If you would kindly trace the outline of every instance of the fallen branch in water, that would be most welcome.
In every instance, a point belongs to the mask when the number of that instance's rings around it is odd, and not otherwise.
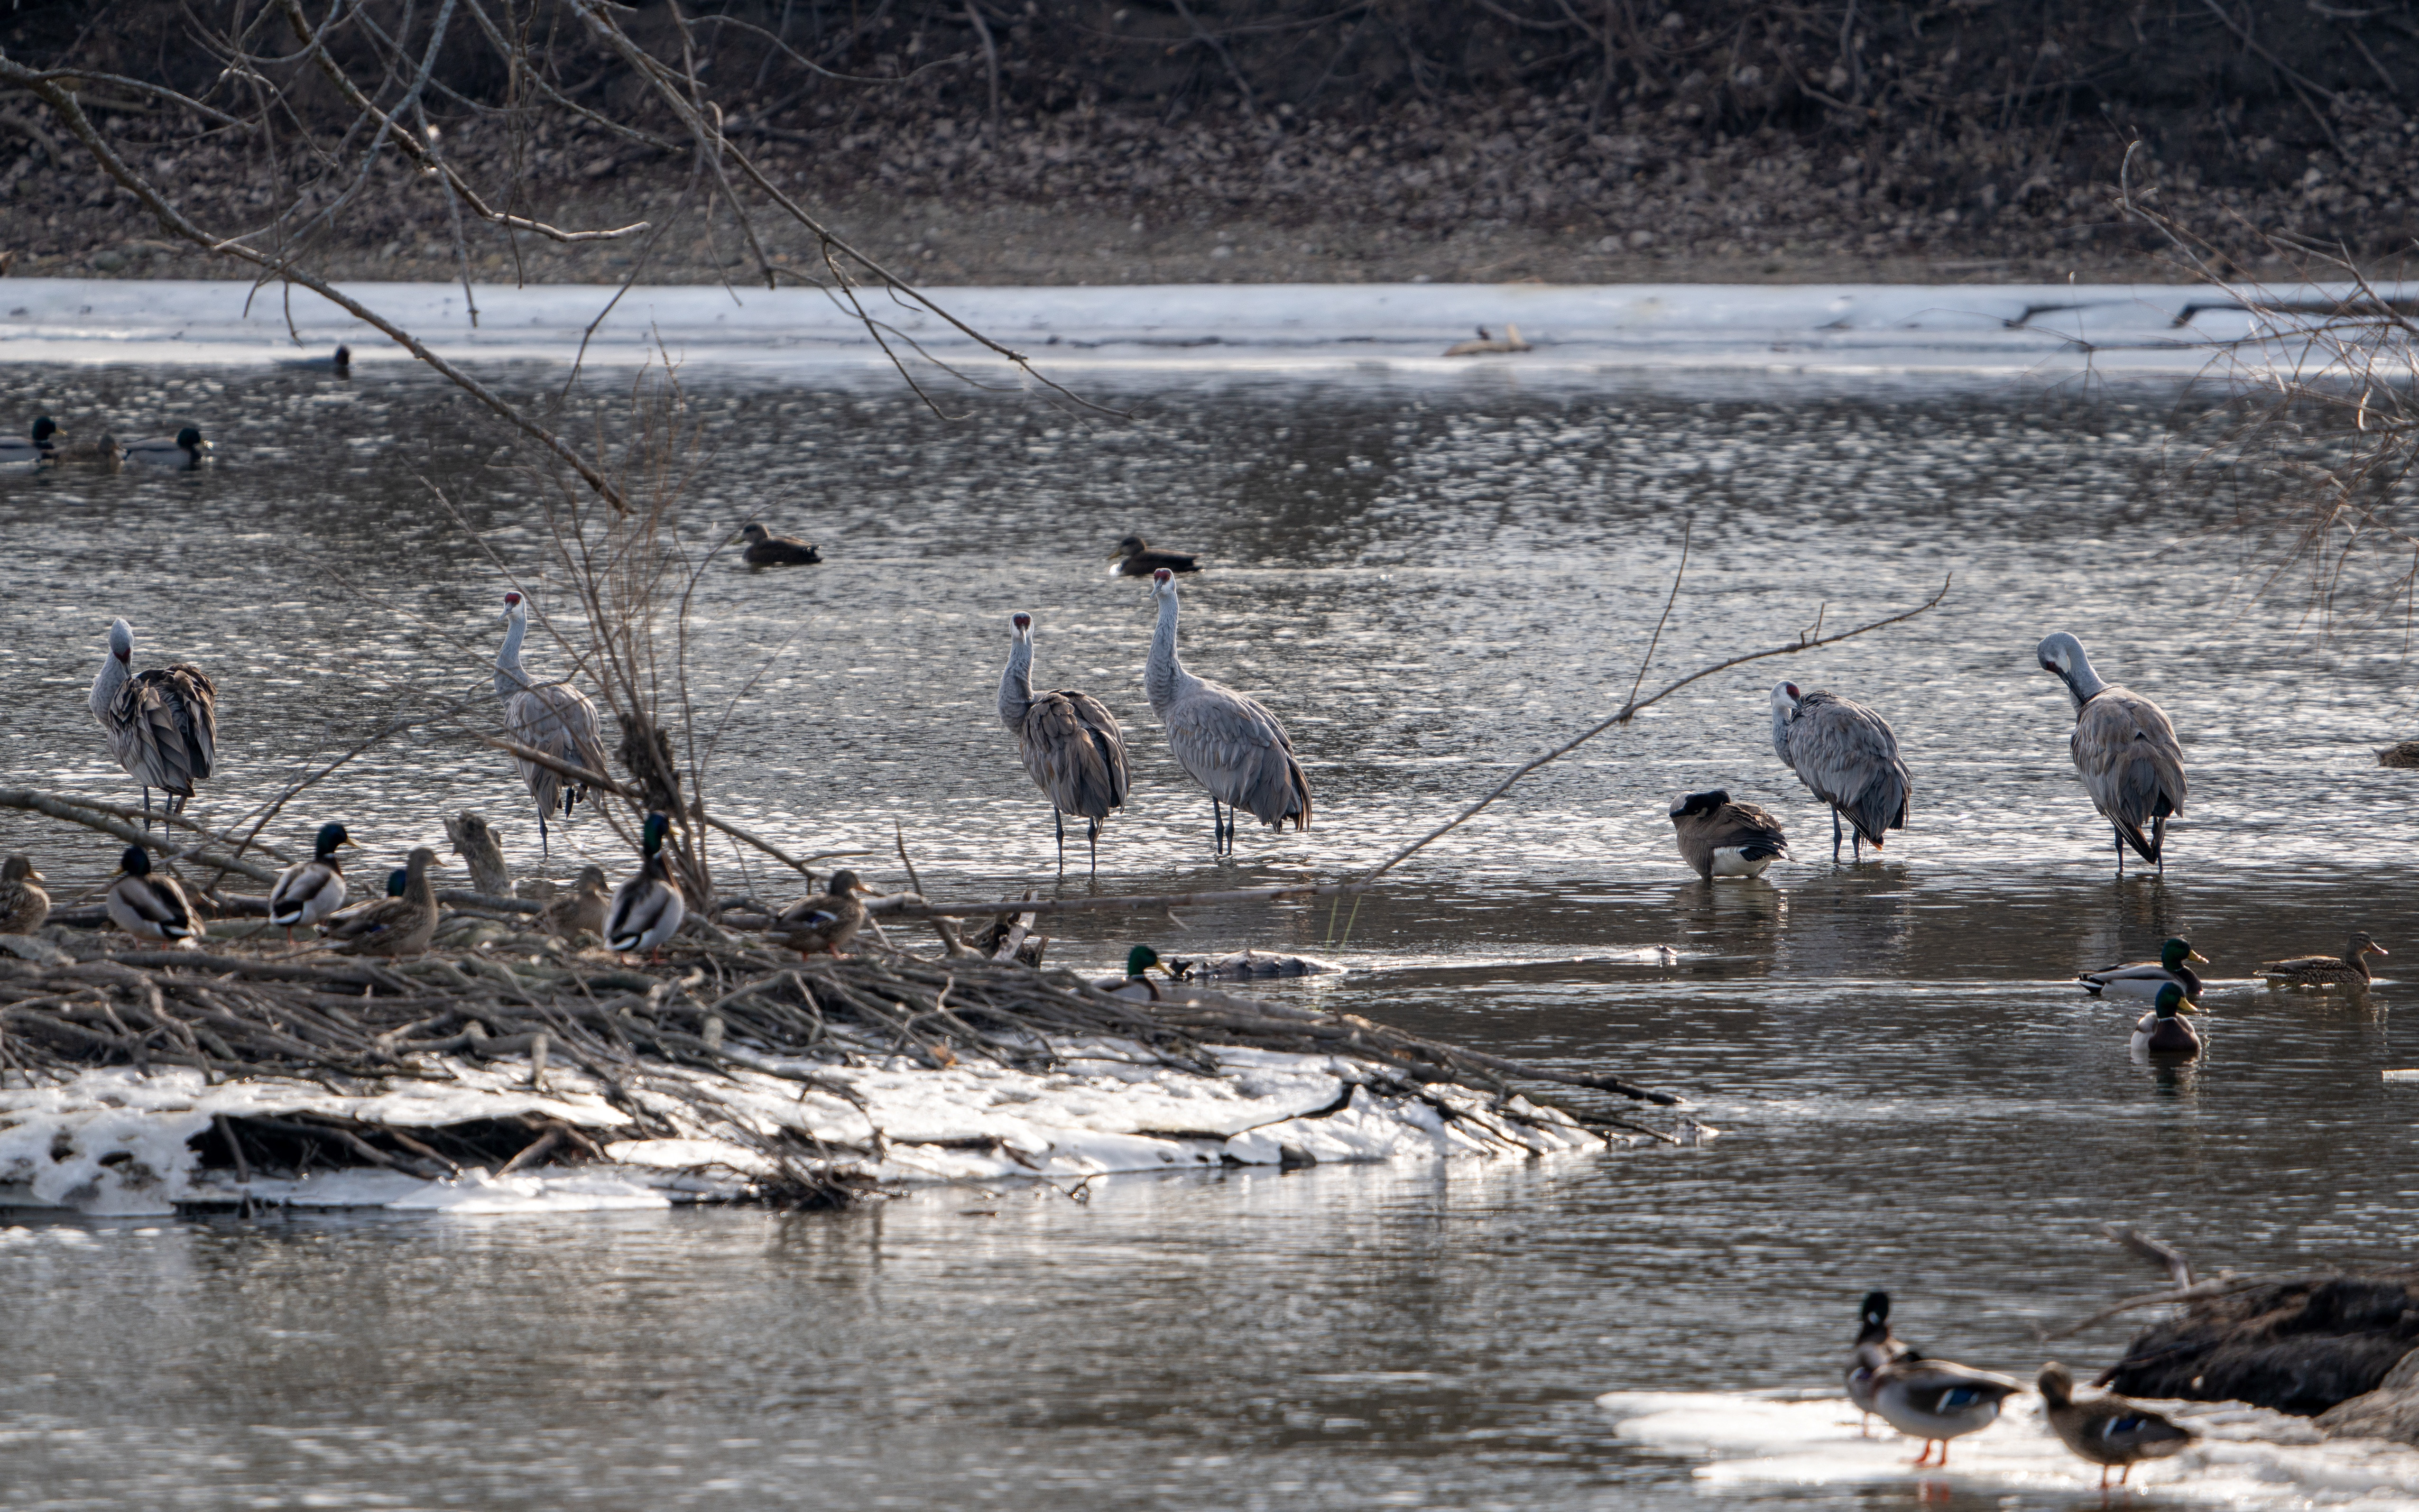
[[[1316,884],[1175,894],[1014,900],[962,903],[935,903],[914,894],[897,894],[867,903],[868,913],[905,918],[992,917],[1006,914],[1094,911],[1162,911],[1174,908],[1346,896],[1368,890],[1364,883]]]
[[[245,860],[231,852],[197,845],[178,848],[162,834],[155,837],[116,814],[139,812],[30,790],[0,790],[0,807],[15,808],[102,832],[131,844],[145,846],[172,860],[192,859],[199,864],[240,874],[256,882],[274,883],[280,871]],[[209,837],[226,847],[239,847],[243,842],[175,815],[170,822],[186,830]],[[255,844],[253,848],[282,860],[277,853]]]

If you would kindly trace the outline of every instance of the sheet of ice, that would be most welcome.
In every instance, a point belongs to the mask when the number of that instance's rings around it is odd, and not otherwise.
[[[544,1090],[530,1088],[527,1061],[444,1062],[454,1080],[395,1079],[347,1097],[318,1084],[272,1078],[206,1085],[195,1071],[92,1070],[60,1085],[0,1090],[0,1205],[66,1207],[95,1214],[167,1213],[181,1204],[253,1201],[311,1207],[368,1206],[469,1213],[589,1211],[719,1196],[767,1164],[745,1137],[793,1131],[837,1149],[841,1158],[886,1182],[1066,1178],[1177,1166],[1547,1154],[1604,1149],[1604,1142],[1556,1110],[1443,1085],[1395,1097],[1372,1089],[1370,1069],[1345,1057],[1212,1046],[1201,1071],[1164,1066],[1130,1042],[1069,1043],[1058,1068],[1027,1072],[973,1060],[942,1071],[900,1060],[843,1067],[798,1060],[720,1077],[666,1066],[657,1074],[689,1080],[695,1096],[636,1092],[675,1133],[672,1138],[626,1138],[635,1121],[579,1073],[556,1069]],[[259,1175],[247,1186],[223,1166],[204,1172],[195,1142],[219,1117],[273,1117],[305,1112],[408,1129],[531,1115],[604,1134],[613,1165],[431,1182],[380,1169],[321,1172],[298,1180]]]
[[[2014,1397],[1993,1427],[1952,1442],[1949,1470],[1911,1468],[1918,1445],[1875,1420],[1873,1438],[1859,1438],[1857,1412],[1841,1396],[1794,1399],[1734,1394],[1612,1392],[1597,1403],[1618,1419],[1617,1434],[1645,1446],[1704,1461],[1693,1473],[1713,1499],[1740,1486],[1851,1486],[1950,1482],[1971,1490],[2095,1491],[2100,1472],[2071,1454],[2048,1428],[2038,1396]],[[2201,1442],[2178,1457],[2135,1467],[2130,1478],[2135,1496],[2169,1504],[2251,1508],[2323,1507],[2357,1512],[2407,1512],[2419,1507],[2419,1450],[2376,1441],[2322,1439],[2306,1420],[2238,1404],[2160,1402],[2156,1407],[2202,1434]]]
[[[1621,369],[1709,369],[1776,374],[1995,378],[2196,374],[2211,363],[2215,344],[2255,333],[2253,320],[2223,291],[2196,285],[1808,285],[1451,284],[934,288],[932,298],[976,329],[1040,360],[1053,376],[1234,372],[1303,376],[1374,373],[1396,378],[1584,380]],[[0,300],[0,362],[269,363],[350,344],[356,364],[413,361],[372,328],[307,290],[255,295],[245,282],[10,279]],[[793,370],[886,372],[890,361],[849,315],[817,291],[651,285],[632,288],[599,327],[584,356],[590,363],[637,363],[664,347],[684,363]],[[363,282],[343,290],[454,359],[567,361],[612,291],[600,285],[480,286],[474,329],[458,285]],[[935,316],[886,303],[882,318],[940,357],[989,368],[1000,363]],[[1446,359],[1441,351],[1477,328],[1516,325],[1536,349],[1515,357]],[[2339,291],[2303,285],[2273,291],[2284,301],[2323,301]]]

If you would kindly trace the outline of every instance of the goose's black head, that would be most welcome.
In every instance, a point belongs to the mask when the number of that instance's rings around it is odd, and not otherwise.
[[[763,525],[758,522],[750,522],[742,527],[741,535],[752,544],[762,542],[769,538],[769,532]]]
[[[1726,790],[1718,789],[1684,795],[1670,810],[1670,816],[1675,820],[1690,815],[1716,812],[1731,800]]]

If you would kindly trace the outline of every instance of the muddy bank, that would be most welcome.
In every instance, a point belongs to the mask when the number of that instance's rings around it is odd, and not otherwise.
[[[2403,1365],[2419,1343],[2419,1269],[2398,1268],[2369,1272],[2328,1273],[2253,1285],[2191,1304],[2180,1315],[2137,1335],[2121,1361],[2103,1374],[2100,1381],[2129,1396],[2195,1400],[2237,1400],[2318,1420],[2321,1430],[2350,1436],[2386,1436],[2419,1443],[2419,1399],[2407,1399],[2419,1384],[2419,1372]]]

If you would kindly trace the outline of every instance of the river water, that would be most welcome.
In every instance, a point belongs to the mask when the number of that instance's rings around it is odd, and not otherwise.
[[[2410,780],[2370,754],[2418,727],[2399,624],[2320,641],[2291,586],[2253,602],[2230,513],[2178,482],[2196,444],[2172,390],[1562,387],[1200,382],[1110,394],[1132,420],[1082,419],[1022,400],[957,398],[945,424],[893,387],[824,389],[689,378],[688,409],[707,447],[682,524],[701,548],[750,517],[818,540],[824,565],[772,574],[711,563],[691,618],[690,699],[718,734],[712,800],[801,851],[858,847],[877,887],[904,886],[893,829],[939,897],[1056,887],[1048,814],[992,711],[1011,611],[1037,617],[1039,683],[1089,688],[1123,718],[1136,757],[1135,799],[1102,841],[1102,891],[1170,892],[1338,875],[1388,856],[1627,693],[1689,533],[1688,567],[1646,682],[1950,594],[1932,614],[1841,646],[1719,672],[1533,777],[1359,908],[1188,909],[1180,920],[1057,921],[1053,962],[1107,969],[1138,939],[1178,955],[1256,946],[1327,955],[1352,972],[1274,989],[1523,1058],[1608,1069],[1687,1094],[1718,1139],[1532,1165],[1357,1168],[1099,1180],[1083,1205],[1045,1189],[927,1190],[848,1214],[51,1223],[1,1231],[0,1506],[1462,1507],[2098,1504],[2080,1473],[1918,1483],[1903,1470],[1708,1481],[1705,1454],[1624,1435],[1601,1392],[1707,1393],[1720,1406],[1836,1387],[1861,1293],[1883,1286],[1926,1351],[2028,1376],[2049,1352],[2096,1370],[2131,1336],[2123,1319],[2046,1347],[2037,1336],[2156,1282],[2100,1234],[2124,1221],[2185,1247],[2205,1271],[2405,1258],[2419,1229],[2418,1088],[2380,1075],[2419,1060],[2391,1031],[2398,953],[2365,999],[2271,994],[2246,979],[2260,959],[2337,947],[2353,927],[2414,950]],[[0,757],[8,782],[132,799],[83,705],[112,615],[135,625],[138,665],[191,659],[219,682],[223,766],[193,811],[233,823],[421,699],[483,693],[508,566],[549,603],[531,480],[465,401],[419,378],[99,368],[0,370],[8,409],[127,435],[199,423],[222,447],[204,472],[0,478],[12,569],[0,592]],[[1168,758],[1140,691],[1149,600],[1102,561],[1129,530],[1208,559],[1182,585],[1187,664],[1261,696],[1289,725],[1317,793],[1317,825],[1210,858],[1207,804]],[[2166,875],[2121,879],[2065,752],[2072,711],[2031,647],[2059,627],[2175,718],[2193,779]],[[1861,698],[1892,719],[1917,782],[1912,828],[1862,865],[1831,865],[1822,814],[1770,751],[1767,690],[1781,676]],[[539,841],[508,763],[455,740],[414,736],[347,764],[270,829],[289,844],[337,817],[379,858],[438,839],[443,812],[478,806],[532,870]],[[2208,1055],[2181,1068],[2133,1060],[2129,1010],[2087,1000],[2069,980],[2181,932],[2212,958]],[[1674,794],[1719,784],[1780,814],[1796,853],[1762,882],[1700,883],[1678,862],[1665,811]],[[0,843],[32,850],[64,901],[108,875],[111,848],[8,814]],[[557,831],[553,875],[588,855],[629,868],[593,821]]]

